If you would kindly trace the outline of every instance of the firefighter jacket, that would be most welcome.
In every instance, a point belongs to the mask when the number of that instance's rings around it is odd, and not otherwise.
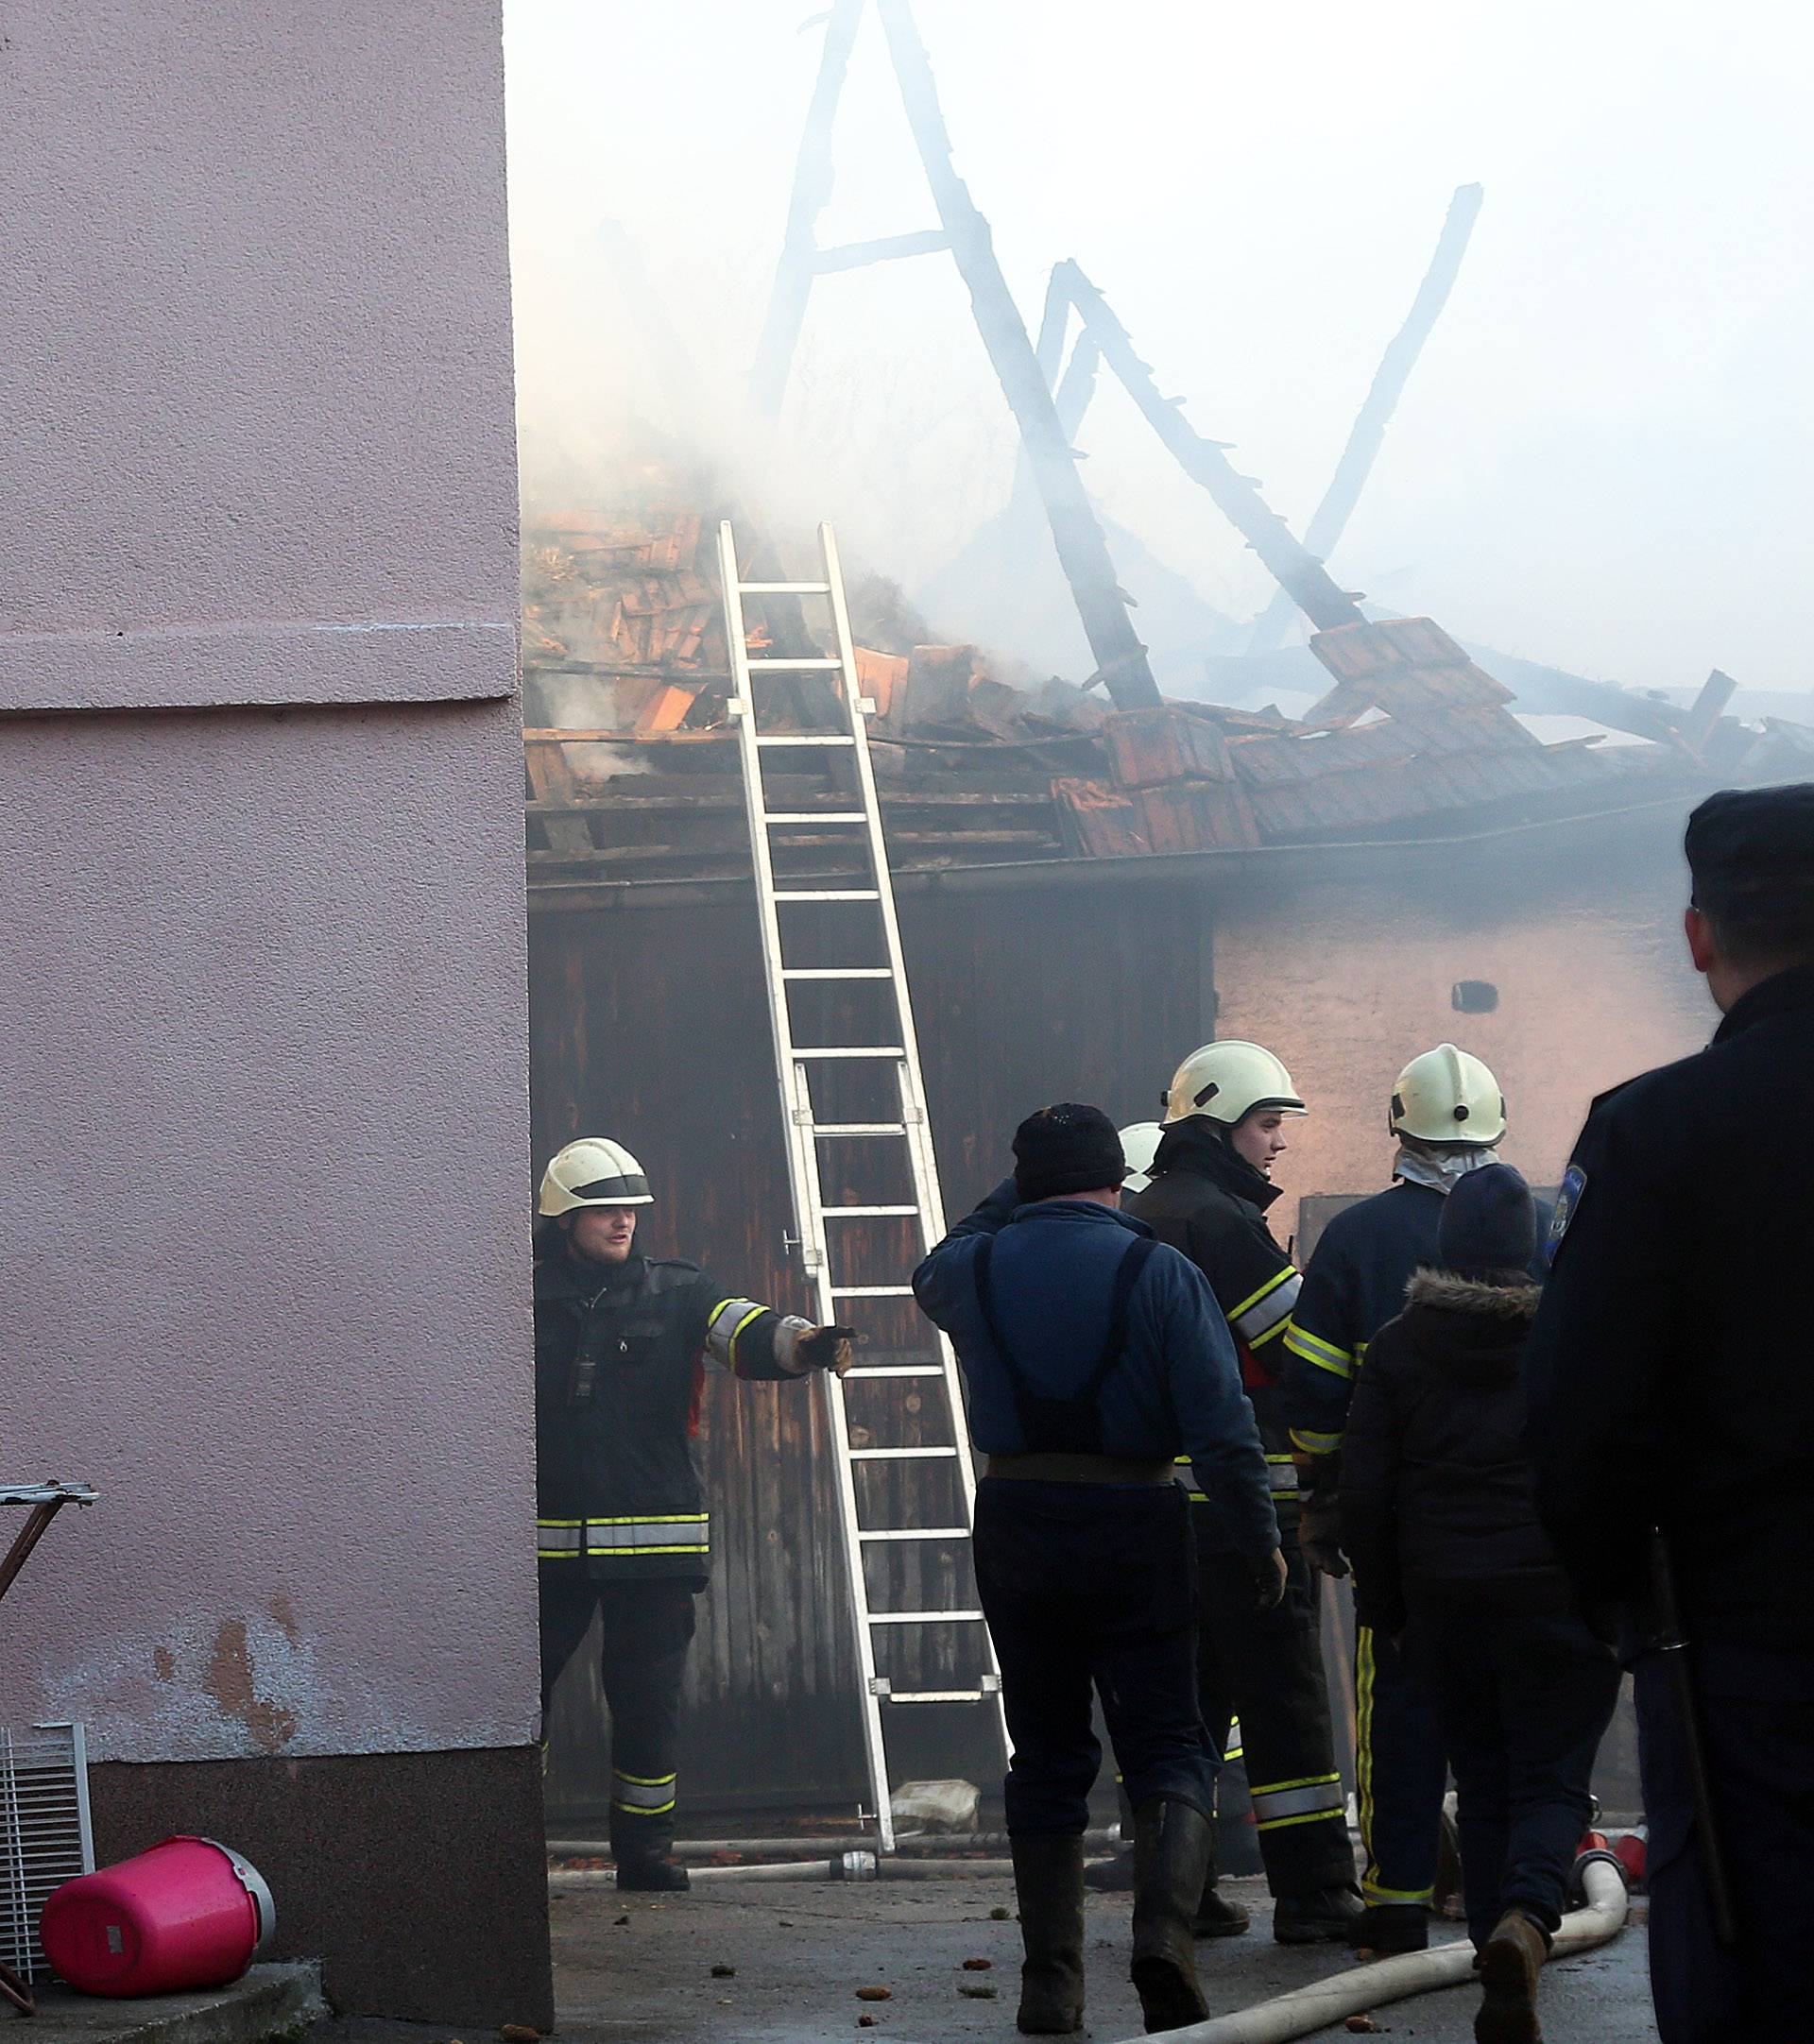
[[[1647,1529],[1659,1526],[1669,1542],[1688,1637],[1756,1648],[1814,1650],[1814,1602],[1802,1563],[1814,1513],[1814,1373],[1806,1339],[1810,1174],[1814,1172],[1814,964],[1779,973],[1736,1001],[1706,1050],[1641,1077],[1596,1102],[1578,1142],[1549,1224],[1549,1273],[1526,1356],[1525,1380],[1540,1510],[1559,1552],[1587,1596],[1631,1600],[1646,1587]]]
[[[741,1377],[773,1379],[801,1374],[780,1362],[799,1323],[734,1293],[688,1262],[632,1257],[619,1267],[594,1264],[569,1252],[563,1235],[552,1231],[544,1239],[534,1273],[538,1475],[538,1552],[543,1568],[584,1570],[593,1579],[685,1578],[703,1586],[709,1572],[710,1523],[693,1447],[707,1357]]]
[[[1408,1286],[1418,1268],[1437,1264],[1437,1238],[1446,1195],[1431,1186],[1402,1180],[1332,1217],[1309,1258],[1283,1345],[1286,1352],[1278,1396],[1279,1410],[1294,1449],[1305,1456],[1329,1456],[1341,1449],[1356,1378],[1376,1333],[1403,1310]]]
[[[1191,1261],[1207,1280],[1236,1341],[1242,1377],[1258,1423],[1273,1498],[1284,1531],[1295,1526],[1298,1491],[1289,1436],[1276,1405],[1284,1336],[1300,1290],[1301,1275],[1267,1228],[1265,1210],[1278,1196],[1277,1186],[1226,1145],[1208,1124],[1193,1117],[1167,1128],[1155,1160],[1153,1183],[1129,1202],[1127,1210]]]
[[[923,1312],[950,1336],[966,1376],[971,1436],[979,1451],[995,1456],[1077,1450],[1131,1461],[1188,1460],[1226,1548],[1259,1561],[1279,1543],[1259,1441],[1225,1323],[1201,1276],[1185,1258],[1153,1241],[1151,1230],[1119,1211],[1091,1201],[1059,1199],[1020,1205],[1011,1178],[997,1187],[931,1252],[914,1275],[914,1290]],[[1072,1434],[1080,1421],[1087,1423],[1087,1440]]]

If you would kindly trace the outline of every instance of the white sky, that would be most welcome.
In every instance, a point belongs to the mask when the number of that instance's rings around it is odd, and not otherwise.
[[[1486,199],[1458,287],[1417,370],[1334,567],[1339,580],[1506,651],[1645,686],[1693,686],[1717,663],[1754,689],[1814,685],[1814,155],[1806,89],[1814,20],[1789,0],[1271,1],[1165,0],[916,0],[957,155],[1031,327],[1052,261],[1073,255],[1107,295],[1167,391],[1300,528],[1321,491],[1382,348],[1408,310],[1455,184],[1482,181]],[[767,452],[737,409],[779,242],[799,126],[821,46],[811,0],[505,0],[522,416],[530,487],[555,449],[608,467],[620,420],[673,404],[673,364],[601,255],[600,223],[619,219],[634,241],[698,384],[685,421],[703,445],[770,479],[785,516],[835,518],[852,554],[913,585],[941,566],[1006,497],[1015,438],[948,256],[825,279],[816,286],[778,456]],[[1080,437],[1092,495],[1221,608],[1251,615],[1271,593],[1264,573],[1106,382]],[[865,23],[838,128],[840,186],[820,225],[825,244],[935,225],[871,20]]]

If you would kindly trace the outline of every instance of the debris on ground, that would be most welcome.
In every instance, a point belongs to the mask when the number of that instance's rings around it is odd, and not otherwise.
[[[962,1983],[960,1986],[960,1993],[967,1998],[977,1999],[997,1999],[997,1988],[991,1984]]]
[[[885,1986],[874,1985],[866,1985],[855,1989],[857,1999],[868,2001],[881,2001],[892,1999],[891,1990]]]
[[[1011,1912],[1006,1906],[997,1906],[990,1909],[989,1916],[991,1920],[1001,1921],[1011,1920]]]
[[[499,2035],[505,2044],[537,2044],[541,2033],[534,2027],[521,2024],[505,2023],[500,2027]]]
[[[962,1969],[968,1971],[981,1971],[991,1970],[993,1966],[992,1960],[982,1957],[966,1958],[962,1963]]]
[[[1345,2018],[1344,2028],[1347,2032],[1357,2034],[1386,2034],[1383,2026],[1378,2024],[1367,2013],[1358,2013]]]
[[[712,1978],[731,1978],[736,1976],[736,1967],[722,1963],[716,1963],[711,1966],[710,1969]]]

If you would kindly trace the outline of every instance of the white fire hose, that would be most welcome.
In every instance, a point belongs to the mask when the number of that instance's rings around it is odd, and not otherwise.
[[[1473,1980],[1474,1946],[1464,1937],[1452,1943],[1364,1965],[1234,2013],[1159,2034],[1170,2044],[1278,2044],[1306,2036],[1392,2001]],[[1584,1897],[1584,1907],[1565,1916],[1552,1945],[1551,1960],[1587,1950],[1612,1940],[1625,1925],[1629,1898],[1623,1871],[1610,1853],[1594,1851],[1578,1860],[1575,1871]],[[1128,2044],[1147,2044],[1144,2037]]]

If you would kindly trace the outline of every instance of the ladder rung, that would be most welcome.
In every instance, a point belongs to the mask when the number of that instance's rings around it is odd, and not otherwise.
[[[915,1217],[918,1215],[919,1209],[914,1204],[877,1204],[821,1207],[821,1217],[827,1218],[883,1218]]]
[[[862,824],[869,821],[865,811],[826,811],[765,812],[764,821],[770,827],[783,826],[789,826],[820,824]]]
[[[963,1526],[916,1529],[886,1529],[860,1531],[858,1537],[861,1542],[898,1542],[969,1539],[969,1528]]]
[[[746,660],[745,665],[751,672],[841,672],[843,663],[839,658],[831,657],[777,657],[773,658],[753,658]]]
[[[908,1132],[904,1123],[869,1123],[830,1124],[811,1124],[811,1133],[817,1139],[834,1139],[877,1136],[905,1136]]]
[[[773,890],[773,898],[778,901],[830,902],[879,901],[881,897],[878,890]]]
[[[778,594],[801,595],[828,595],[831,593],[830,585],[824,583],[796,582],[759,582],[755,583],[742,583],[737,586],[741,594],[773,595]]]
[[[877,1613],[869,1613],[867,1622],[872,1625],[899,1625],[936,1622],[982,1622],[984,1612],[979,1609],[944,1610]]]
[[[959,1452],[955,1446],[934,1447],[857,1449],[846,1450],[851,1460],[892,1460],[954,1458]]]
[[[853,1369],[847,1372],[843,1380],[846,1385],[857,1379],[944,1376],[943,1369],[935,1365],[915,1365],[911,1366],[879,1366],[866,1369]]]
[[[891,967],[872,967],[868,968],[783,968],[781,976],[783,979],[830,981],[890,979],[894,977]]]
[[[898,1705],[971,1703],[995,1700],[1000,1692],[995,1690],[933,1691],[898,1693],[891,1690],[881,1694],[881,1701]]]
[[[898,1047],[794,1047],[791,1055],[796,1060],[819,1060],[839,1059],[861,1060],[898,1060],[905,1056],[904,1048]]]
[[[758,746],[781,746],[792,747],[813,746],[847,746],[856,744],[855,737],[846,735],[812,735],[759,734],[754,741]]]
[[[830,1295],[833,1298],[910,1298],[915,1296],[911,1285],[893,1286],[857,1286],[830,1287]]]

